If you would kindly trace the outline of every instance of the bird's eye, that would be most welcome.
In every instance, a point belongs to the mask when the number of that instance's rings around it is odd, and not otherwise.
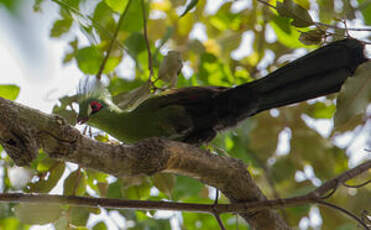
[[[99,111],[103,108],[103,105],[96,101],[92,101],[90,104],[90,108],[89,106],[88,111],[89,114],[93,114]]]

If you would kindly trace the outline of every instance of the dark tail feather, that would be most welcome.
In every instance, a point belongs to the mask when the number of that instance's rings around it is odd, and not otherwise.
[[[298,59],[275,71],[263,78],[250,83],[244,84],[226,91],[217,96],[215,100],[222,128],[233,125],[237,122],[259,112],[273,108],[291,104],[333,93],[338,92],[347,77],[352,75],[357,67],[362,63],[368,60],[363,53],[364,46],[360,41],[353,39],[347,39],[335,42],[314,51]]]

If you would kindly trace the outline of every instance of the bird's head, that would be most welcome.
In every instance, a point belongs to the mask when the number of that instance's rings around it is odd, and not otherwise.
[[[103,84],[99,81],[95,80],[86,79],[81,81],[80,81],[78,89],[78,95],[79,113],[77,119],[77,123],[82,124],[87,122],[91,118],[92,118],[102,110],[106,109],[111,103],[111,96],[109,92]]]
[[[89,119],[100,111],[107,106],[105,102],[96,98],[91,98],[89,99],[88,99],[79,103],[79,113],[77,119],[77,123],[81,124],[86,123]]]

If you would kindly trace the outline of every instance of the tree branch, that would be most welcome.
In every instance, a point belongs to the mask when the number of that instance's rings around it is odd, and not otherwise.
[[[215,155],[191,145],[158,138],[153,138],[131,145],[108,144],[96,141],[81,135],[79,131],[66,123],[62,118],[54,115],[49,115],[4,99],[0,97],[0,143],[17,165],[27,165],[35,158],[40,147],[51,157],[76,163],[83,167],[91,168],[117,176],[151,175],[160,172],[169,172],[192,177],[219,189],[233,203],[265,201],[266,199],[247,171],[247,166],[237,159]],[[245,212],[239,213],[254,229],[291,229],[274,210],[260,210],[252,216]]]
[[[323,196],[348,180],[371,168],[371,160],[345,172],[337,177],[329,181],[306,195],[284,199],[267,200],[255,183],[246,169],[248,167],[239,160],[223,156],[218,156],[188,144],[157,138],[153,138],[131,145],[108,144],[96,141],[84,136],[75,128],[65,123],[63,119],[57,116],[45,114],[41,112],[18,104],[0,97],[0,143],[17,165],[27,165],[35,158],[40,147],[53,158],[76,163],[83,167],[93,168],[117,176],[151,175],[158,172],[169,172],[189,176],[199,180],[204,183],[220,189],[230,200],[232,204],[189,204],[170,202],[132,201],[113,199],[49,195],[17,194],[0,194],[0,201],[13,202],[45,202],[64,203],[87,206],[100,206],[108,208],[124,208],[192,211],[214,213],[218,214],[228,212],[238,213],[255,229],[291,229],[272,208],[312,203],[321,204]]]
[[[371,168],[371,160],[368,160],[362,164],[345,172],[341,174],[337,177],[333,179],[328,181],[319,187],[310,194],[315,197],[319,197],[323,196],[333,189],[336,189],[337,186],[344,183],[350,179],[366,171]],[[368,183],[364,183],[365,186]]]

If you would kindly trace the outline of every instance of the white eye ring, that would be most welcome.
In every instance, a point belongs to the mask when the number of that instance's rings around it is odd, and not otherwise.
[[[88,111],[87,112],[88,116],[90,116],[92,112],[92,109],[90,105],[88,107]]]

